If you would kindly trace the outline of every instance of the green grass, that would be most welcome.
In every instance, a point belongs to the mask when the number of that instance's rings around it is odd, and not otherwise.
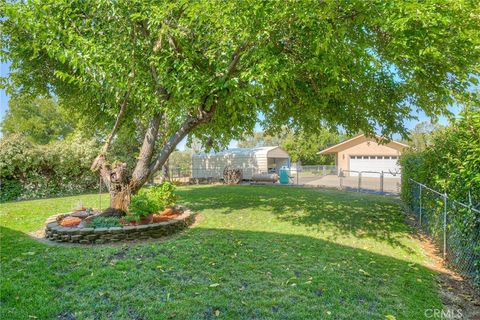
[[[398,200],[381,196],[295,188],[207,186],[180,188],[178,192],[181,202],[200,212],[203,218],[197,226],[170,240],[115,246],[79,247],[47,246],[31,239],[24,233],[41,228],[45,218],[55,213],[68,211],[80,198],[85,205],[97,206],[99,196],[93,195],[2,204],[0,209],[1,241],[1,319],[26,319],[34,317],[41,319],[262,319],[387,319],[390,315],[398,319],[424,319],[424,309],[441,308],[435,282],[435,274],[425,267],[426,259],[408,227],[403,222],[404,217]]]

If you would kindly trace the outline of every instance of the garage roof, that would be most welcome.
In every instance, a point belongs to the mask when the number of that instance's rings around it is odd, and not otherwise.
[[[373,141],[378,142],[385,141],[386,139],[380,136],[376,135],[375,136],[376,139],[369,138],[364,134],[360,134],[352,138],[346,140],[338,144],[329,147],[317,153],[318,154],[331,154],[336,153],[349,148],[353,146],[361,143],[365,141]],[[386,145],[395,149],[400,149],[409,148],[409,145],[392,140],[384,145]]]

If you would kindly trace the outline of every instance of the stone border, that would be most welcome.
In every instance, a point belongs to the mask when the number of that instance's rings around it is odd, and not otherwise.
[[[140,240],[155,239],[171,235],[180,231],[186,228],[195,222],[195,214],[189,210],[185,210],[181,215],[168,221],[143,225],[103,228],[68,228],[59,225],[55,220],[58,215],[53,216],[47,219],[45,230],[45,238],[49,240],[61,243],[96,244],[100,244],[123,241]]]

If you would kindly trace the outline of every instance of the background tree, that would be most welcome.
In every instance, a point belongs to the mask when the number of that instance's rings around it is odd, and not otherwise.
[[[0,125],[2,134],[5,136],[13,134],[20,134],[32,142],[42,144],[57,140],[63,140],[67,136],[72,133],[76,125],[75,120],[68,116],[65,109],[61,107],[55,99],[45,97],[33,98],[25,96],[16,96],[9,100],[8,108],[3,120]]]
[[[268,146],[279,146],[286,150],[290,155],[293,162],[299,162],[304,165],[329,164],[333,164],[334,160],[331,156],[323,155],[318,155],[318,152],[326,147],[338,143],[347,137],[344,135],[329,131],[325,129],[320,129],[320,132],[308,133],[301,130],[295,132],[291,130],[285,129],[282,132],[275,135],[270,135],[264,132],[257,132],[249,136],[238,142],[238,146],[242,148],[248,148]]]
[[[1,34],[2,59],[11,61],[12,70],[7,85],[10,93],[23,92],[55,95],[92,119],[92,131],[98,126],[111,127],[92,169],[99,171],[111,192],[111,207],[125,210],[132,195],[165,163],[177,144],[189,134],[201,140],[205,146],[221,147],[253,130],[259,113],[264,115],[263,125],[270,132],[279,132],[284,125],[310,133],[319,131],[321,122],[331,128],[342,127],[349,133],[361,131],[371,135],[376,129],[389,138],[393,132],[407,133],[402,121],[409,117],[412,106],[420,109],[430,116],[441,114],[455,100],[466,98],[466,90],[479,74],[479,7],[475,1],[342,1],[167,1],[32,1],[2,2]],[[142,139],[134,168],[129,169],[126,164],[112,161],[109,148],[119,128],[142,122]]]
[[[191,171],[192,163],[192,152],[188,150],[182,151],[177,150],[173,152],[172,152],[169,158],[169,162],[170,168],[173,171],[182,174],[186,174],[190,172]]]
[[[287,134],[281,145],[284,149],[288,151],[293,162],[299,162],[303,165],[311,165],[322,164],[329,165],[334,164],[334,158],[330,155],[319,155],[318,152],[329,146],[340,142],[346,138],[345,136],[322,129],[320,133],[310,134],[302,131],[300,132]]]
[[[434,133],[442,129],[442,125],[432,123],[427,121],[419,123],[411,130],[410,130],[408,139],[403,142],[412,146],[414,150],[419,151],[423,151],[433,143]]]
[[[275,146],[279,146],[282,144],[285,133],[280,133],[276,135],[270,135],[262,131],[263,132],[256,132],[252,135],[248,135],[241,140],[237,144],[239,148],[252,148],[256,147]]]

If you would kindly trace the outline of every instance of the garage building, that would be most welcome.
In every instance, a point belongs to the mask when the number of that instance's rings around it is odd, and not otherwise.
[[[214,153],[208,153],[194,154],[192,157],[192,177],[199,179],[219,179],[223,178],[223,171],[225,167],[229,165],[235,168],[242,169],[243,175],[243,179],[250,180],[253,174],[278,172],[281,167],[289,165],[289,154],[284,150],[276,145],[269,147],[243,148],[236,148]]]
[[[362,176],[367,177],[378,177],[379,174],[375,172],[384,172],[385,177],[400,177],[399,157],[404,150],[410,146],[396,141],[391,141],[385,144],[379,143],[377,141],[381,142],[382,138],[378,136],[376,137],[367,137],[362,134],[330,147],[319,152],[319,154],[335,154],[335,162],[338,172],[343,171],[345,176],[357,176],[358,172],[362,172]]]

